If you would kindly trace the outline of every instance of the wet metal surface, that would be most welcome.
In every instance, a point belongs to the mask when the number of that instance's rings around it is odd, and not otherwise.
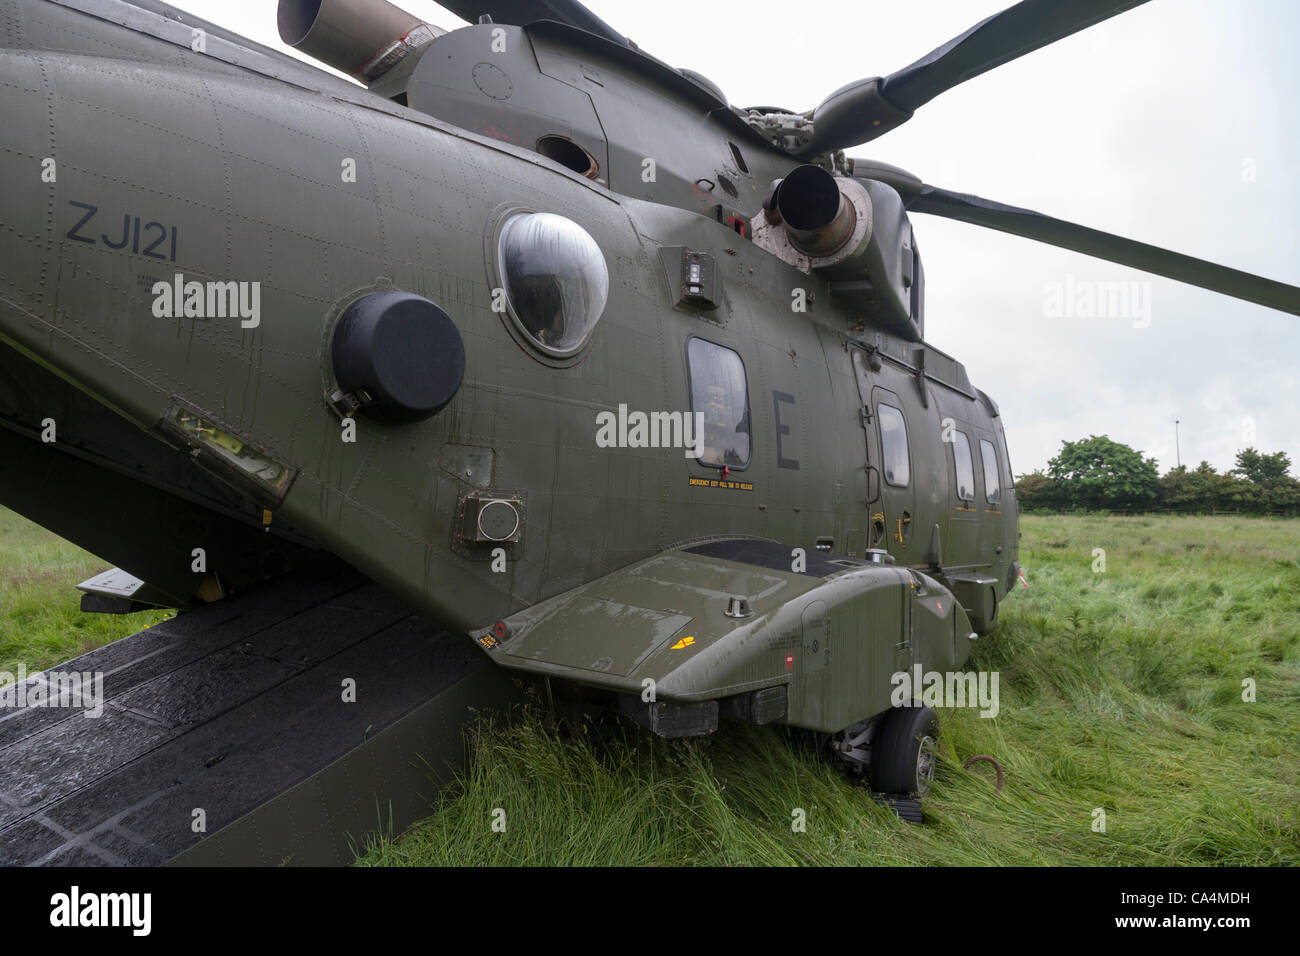
[[[0,709],[0,864],[107,865],[164,863],[320,771],[444,691],[477,674],[500,683],[495,671],[469,641],[446,634],[352,569],[331,559],[240,595],[188,613],[87,654],[56,669],[103,674],[103,716],[87,718],[82,709],[38,707]],[[371,805],[392,774],[382,767],[348,783]],[[338,833],[298,833],[295,845],[309,849],[314,841],[337,842]],[[457,711],[445,720],[445,731],[459,746],[462,716]],[[358,822],[321,819],[316,828],[347,827],[356,831]],[[356,702],[344,702],[343,683],[356,681]],[[400,768],[415,758],[413,754],[390,755]],[[205,833],[194,832],[197,810],[204,816]],[[430,740],[428,746],[442,753],[442,741]],[[244,857],[224,862],[265,862]]]

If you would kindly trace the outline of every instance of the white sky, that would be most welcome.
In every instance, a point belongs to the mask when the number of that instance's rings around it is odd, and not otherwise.
[[[970,81],[930,102],[907,125],[875,142],[847,152],[904,166],[932,184],[1028,208],[1300,286],[1300,54],[1300,4],[1290,0],[1153,0],[1143,6]],[[1073,253],[960,223],[917,214],[913,221],[926,269],[927,340],[965,363],[973,381],[1000,404],[1016,473],[1044,466],[1062,442],[1102,433],[1157,458],[1162,472],[1174,464],[1174,420],[1179,418],[1182,462],[1228,468],[1240,447],[1287,451],[1300,473],[1300,319]],[[1009,4],[1011,0],[853,0],[763,0],[707,5],[695,0],[587,0],[594,13],[661,60],[698,71],[716,82],[735,106],[771,104],[802,112],[851,79],[891,73]],[[1150,326],[1124,318],[1049,318],[1044,306],[1048,284],[1150,281]],[[182,0],[177,6],[278,49],[274,0]],[[428,0],[409,0],[399,5],[447,30],[464,23]]]

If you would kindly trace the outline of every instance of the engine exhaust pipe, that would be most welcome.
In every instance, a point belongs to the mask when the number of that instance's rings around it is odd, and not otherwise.
[[[280,0],[277,13],[277,28],[283,42],[369,85],[406,57],[444,32],[385,0]]]
[[[824,168],[810,163],[797,167],[782,180],[776,195],[776,208],[791,244],[803,253],[813,256],[829,256],[846,244],[853,235],[857,219],[853,204],[843,196],[834,176]]]

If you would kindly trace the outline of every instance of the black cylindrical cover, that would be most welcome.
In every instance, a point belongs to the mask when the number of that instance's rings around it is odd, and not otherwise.
[[[398,291],[370,293],[348,307],[336,326],[332,341],[332,366],[339,388],[362,402],[362,411],[379,420],[390,422],[409,422],[429,417],[451,400],[462,382],[465,366],[465,352],[462,337],[449,316],[437,305],[421,296]]]

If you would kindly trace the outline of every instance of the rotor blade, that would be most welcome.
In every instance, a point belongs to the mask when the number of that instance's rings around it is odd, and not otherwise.
[[[476,23],[482,15],[489,15],[495,23],[523,26],[542,20],[554,20],[589,32],[625,46],[631,46],[630,41],[611,27],[576,0],[433,0],[439,5],[471,23]]]
[[[925,184],[908,207],[908,211],[935,215],[993,229],[1031,239],[1124,265],[1300,316],[1300,288],[1027,210],[931,186]]]
[[[881,84],[882,92],[891,103],[902,110],[913,111],[943,92],[987,71],[1141,4],[1148,0],[1025,0],[988,18],[914,63],[884,78]]]
[[[910,65],[884,78],[861,79],[836,91],[813,111],[814,133],[798,154],[806,157],[870,141],[908,120],[915,110],[943,92],[985,72],[1134,7],[1148,0],[1025,0],[989,17]]]

